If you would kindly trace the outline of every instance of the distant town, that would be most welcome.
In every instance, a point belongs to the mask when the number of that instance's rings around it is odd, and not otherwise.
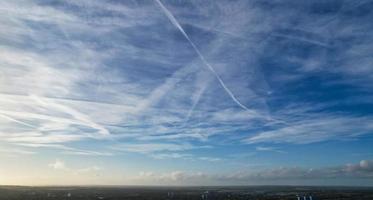
[[[0,189],[0,200],[78,200],[144,200],[233,200],[373,200],[373,188],[341,187],[301,187],[279,186],[261,186],[239,187],[142,187],[138,186],[128,187],[32,187],[10,186],[2,186]]]

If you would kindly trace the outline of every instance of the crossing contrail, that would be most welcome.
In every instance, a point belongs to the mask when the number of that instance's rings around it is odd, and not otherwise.
[[[167,17],[171,22],[183,35],[186,38],[193,48],[198,55],[201,60],[208,68],[214,75],[218,80],[220,84],[228,94],[235,103],[243,109],[249,111],[249,109],[239,101],[231,91],[226,85],[219,75],[217,73],[214,68],[210,65],[202,54],[197,47],[189,37],[182,27],[173,15],[163,4],[160,0],[155,0],[161,8]]]

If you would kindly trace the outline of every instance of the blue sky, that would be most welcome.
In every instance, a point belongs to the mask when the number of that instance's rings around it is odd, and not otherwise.
[[[0,184],[41,185],[98,184],[111,185],[223,185],[282,184],[313,185],[373,185],[373,56],[373,12],[373,1],[328,0],[324,1],[269,1],[265,0],[205,1],[167,1],[163,0],[133,1],[65,0],[0,1]]]

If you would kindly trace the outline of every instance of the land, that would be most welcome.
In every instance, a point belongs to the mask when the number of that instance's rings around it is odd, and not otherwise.
[[[309,200],[311,195],[313,200],[373,200],[373,188],[369,187],[304,187],[282,186],[261,186],[239,187],[139,187],[49,187],[35,187],[13,186],[0,186],[0,200],[298,200],[296,199],[304,200],[304,196]]]

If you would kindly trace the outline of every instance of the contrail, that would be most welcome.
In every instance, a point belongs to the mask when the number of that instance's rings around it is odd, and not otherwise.
[[[189,120],[193,112],[199,101],[207,86],[207,85],[208,84],[204,85],[201,89],[197,91],[197,95],[190,110],[189,110],[183,126],[185,126],[185,125]]]
[[[274,33],[273,36],[275,36],[285,38],[291,40],[296,40],[312,44],[320,46],[327,48],[330,48],[331,47],[328,43],[316,40],[317,39],[309,39],[305,37],[300,37],[289,35],[278,33]]]
[[[28,96],[39,104],[48,108],[54,108],[70,115],[75,119],[79,121],[82,125],[85,125],[98,130],[99,133],[103,135],[110,135],[110,133],[106,128],[91,120],[90,117],[68,106],[62,105],[50,100],[50,99],[45,98],[41,98],[37,96],[33,95]]]
[[[249,111],[249,109],[239,101],[225,84],[223,80],[221,78],[217,73],[214,68],[210,65],[202,54],[197,47],[189,37],[186,33],[182,27],[170,11],[164,6],[160,0],[155,0],[161,8],[162,10],[171,22],[183,35],[186,38],[193,48],[198,55],[201,60],[208,68],[214,75],[218,80],[221,85],[235,103],[241,107],[243,109]]]
[[[4,118],[17,123],[31,128],[38,128],[35,126],[30,124],[16,119],[0,113],[0,117]]]

